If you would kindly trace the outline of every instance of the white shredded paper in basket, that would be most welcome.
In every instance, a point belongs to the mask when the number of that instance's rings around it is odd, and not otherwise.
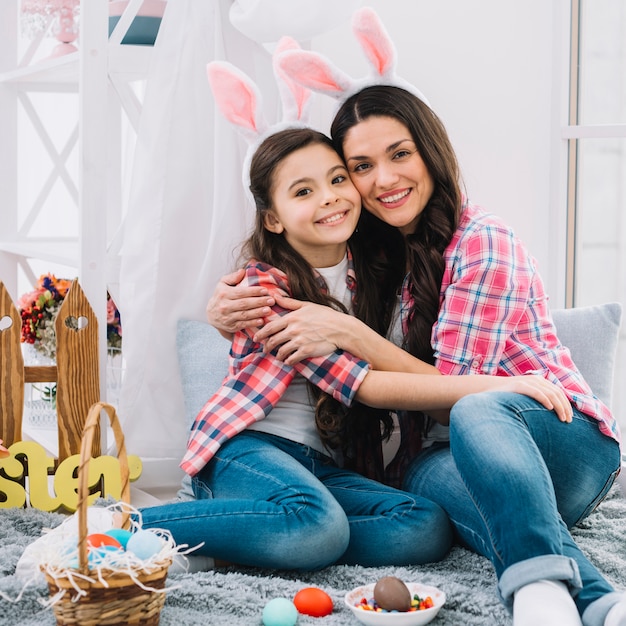
[[[140,576],[153,574],[170,565],[176,556],[182,557],[186,562],[186,556],[201,546],[190,548],[185,544],[177,546],[170,532],[163,529],[145,529],[161,538],[162,548],[148,559],[141,559],[131,551],[107,550],[98,552],[98,557],[89,561],[89,572],[86,576],[78,570],[78,533],[69,535],[65,532],[57,532],[60,526],[44,535],[46,540],[41,542],[41,549],[37,551],[36,562],[38,569],[56,582],[66,578],[75,591],[72,601],[77,601],[88,592],[81,588],[78,581],[86,581],[90,583],[98,583],[104,587],[108,587],[107,578],[116,574],[128,576],[137,586],[148,592],[165,593],[179,586],[170,586],[159,590],[141,582]],[[113,514],[128,513],[135,516],[138,521],[131,519],[131,533],[142,529],[141,514],[138,510],[126,503],[120,502],[104,507]],[[58,593],[40,602],[48,608],[59,602],[69,590],[61,588]],[[18,601],[32,580],[28,580],[19,596],[11,601]]]

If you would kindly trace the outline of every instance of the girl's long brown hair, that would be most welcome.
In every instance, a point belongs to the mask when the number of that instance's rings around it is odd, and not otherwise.
[[[394,118],[408,129],[420,155],[434,181],[434,191],[419,219],[415,232],[405,237],[395,228],[382,221],[366,210],[362,211],[358,232],[352,244],[358,272],[370,278],[358,284],[357,316],[383,335],[387,333],[402,282],[408,270],[410,287],[413,303],[408,315],[409,324],[404,346],[411,354],[428,363],[434,363],[431,334],[439,313],[441,284],[445,265],[443,255],[459,223],[462,201],[458,162],[444,126],[434,112],[421,100],[402,88],[391,86],[373,86],[365,88],[345,101],[335,116],[331,129],[333,144],[344,160],[343,144],[349,130],[360,122],[374,116]]]
[[[265,139],[256,150],[250,164],[250,190],[255,201],[256,211],[254,231],[242,246],[242,258],[247,261],[252,258],[278,268],[287,274],[292,297],[302,300],[329,306],[347,313],[345,307],[320,287],[320,279],[311,266],[288,242],[284,235],[271,232],[265,228],[264,221],[266,216],[273,208],[272,198],[277,167],[293,152],[312,145],[324,145],[334,151],[332,143],[326,135],[309,128],[294,128],[278,132]],[[329,449],[340,449],[347,460],[354,456],[354,449],[363,447],[354,443],[365,432],[376,432],[376,443],[381,441],[381,419],[383,423],[382,434],[388,436],[391,430],[391,419],[386,412],[382,415],[377,411],[372,410],[357,403],[348,409],[313,385],[308,383],[309,392],[316,406],[316,425],[322,441]],[[361,284],[357,271],[357,285]]]

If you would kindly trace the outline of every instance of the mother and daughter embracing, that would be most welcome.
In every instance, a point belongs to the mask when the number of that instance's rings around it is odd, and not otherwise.
[[[256,207],[255,229],[242,248],[243,269],[223,277],[207,306],[209,322],[232,339],[228,376],[194,421],[182,467],[191,476],[195,499],[141,509],[144,527],[168,528],[178,543],[203,544],[198,553],[232,563],[278,569],[315,569],[338,563],[374,566],[418,564],[443,559],[454,541],[490,559],[497,573],[499,598],[512,613],[514,626],[626,626],[626,594],[615,590],[578,548],[568,529],[589,515],[610,489],[620,467],[620,433],[610,410],[594,395],[556,335],[541,277],[529,252],[502,221],[471,203],[462,191],[457,160],[445,128],[420,92],[395,75],[394,48],[376,14],[367,7],[354,14],[353,28],[374,70],[372,77],[354,81],[317,53],[299,50],[293,40],[283,39],[273,57],[287,119],[269,129],[262,126],[259,92],[247,77],[227,63],[212,62],[207,71],[218,107],[251,141],[242,176]],[[309,88],[333,95],[340,102],[328,137],[304,124]],[[400,434],[392,452],[387,444],[393,431]]]

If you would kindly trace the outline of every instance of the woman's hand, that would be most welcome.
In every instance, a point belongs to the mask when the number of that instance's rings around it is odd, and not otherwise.
[[[263,343],[266,351],[270,352],[278,347],[277,358],[290,365],[294,364],[308,358],[327,355],[337,349],[338,345],[333,338],[336,334],[341,324],[347,321],[348,316],[327,306],[301,301],[285,296],[277,295],[276,300],[278,305],[290,312],[282,316],[276,316],[266,322],[255,334],[254,341]]]
[[[571,404],[561,387],[547,380],[539,375],[519,375],[521,376],[503,377],[488,377],[496,380],[496,386],[493,390],[508,391],[522,394],[531,397],[540,403],[546,408],[550,410],[554,410],[559,420],[566,423],[572,422],[573,416],[573,412]]]
[[[239,284],[245,275],[245,271],[241,269],[222,277],[217,285],[206,307],[206,314],[208,322],[227,338],[231,338],[233,333],[240,329],[262,326],[264,322],[263,318],[271,313],[270,307],[275,304],[274,298],[268,295],[269,291],[263,287],[240,286]]]
[[[408,372],[426,374],[440,374],[435,367],[421,361],[380,335],[357,318],[326,306],[297,300],[292,298],[276,295],[277,306],[290,311],[284,315],[266,321],[265,325],[255,333],[254,340],[263,343],[267,352],[278,348],[277,357],[291,366],[307,358],[324,356],[337,349],[341,349],[369,363],[373,369],[390,372]]]

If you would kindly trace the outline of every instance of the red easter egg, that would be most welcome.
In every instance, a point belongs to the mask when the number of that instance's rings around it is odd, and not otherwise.
[[[323,617],[331,614],[333,610],[333,602],[331,598],[327,593],[320,589],[315,587],[308,587],[297,592],[294,598],[293,602],[299,613],[309,615],[315,617]]]
[[[100,533],[93,533],[86,537],[88,547],[93,548],[98,548],[104,546],[111,546],[123,550],[123,546],[118,540],[111,536],[106,534]]]

